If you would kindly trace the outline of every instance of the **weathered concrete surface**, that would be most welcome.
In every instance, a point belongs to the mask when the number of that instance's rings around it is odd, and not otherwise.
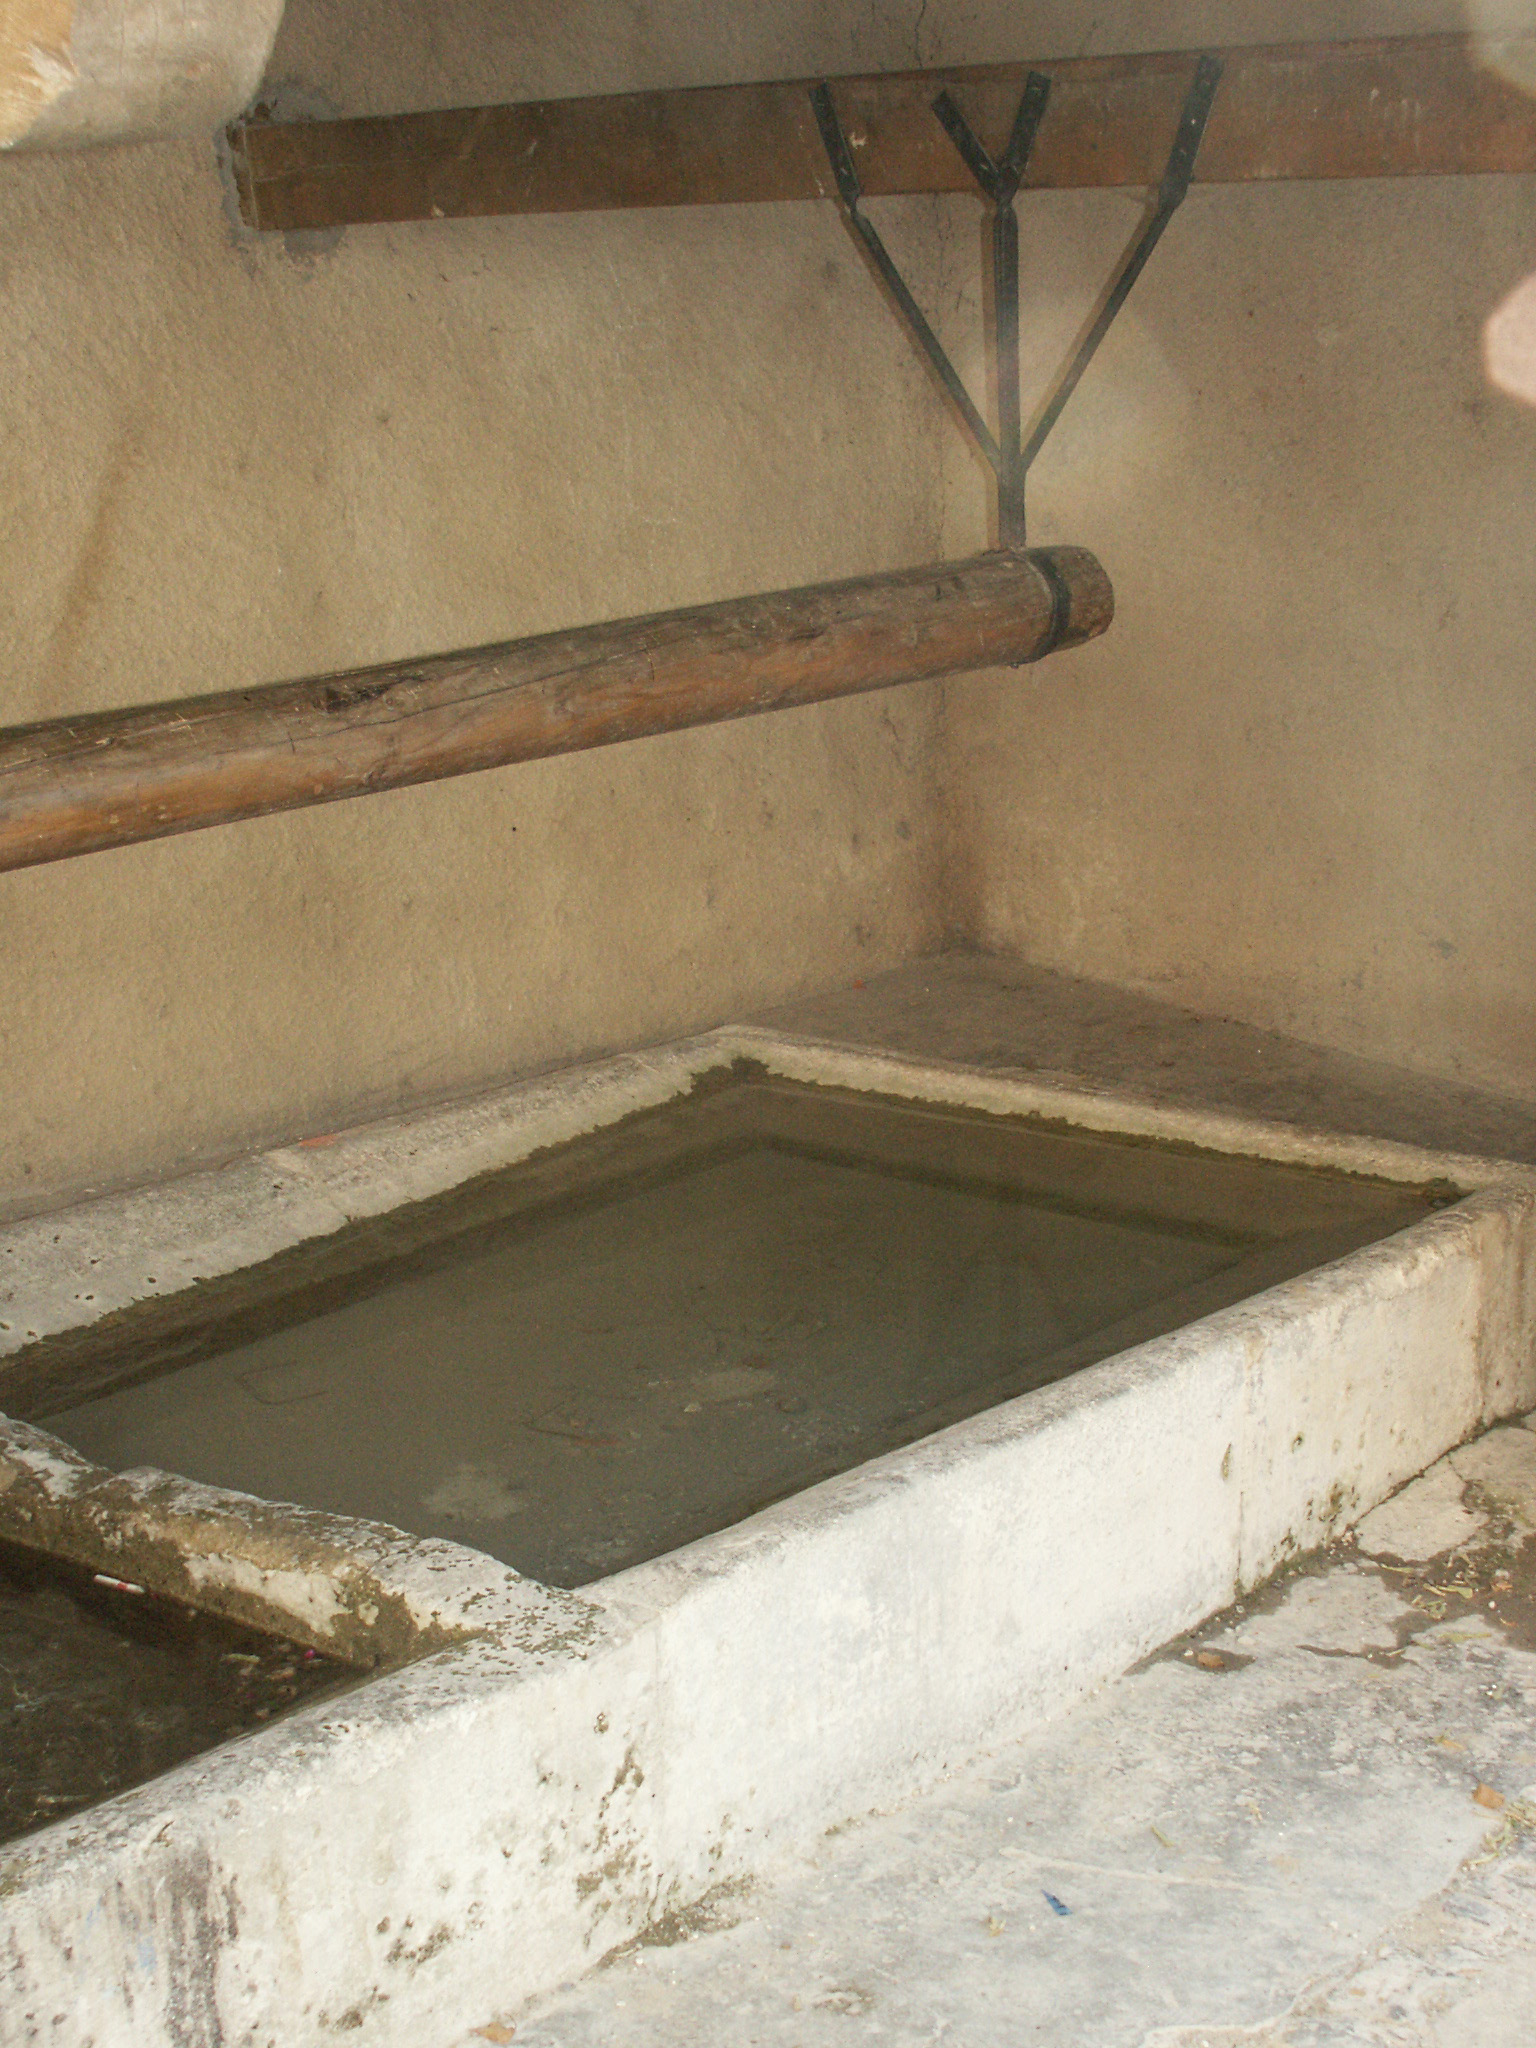
[[[189,2010],[207,2038],[417,2044],[424,2028],[473,2024],[493,1986],[508,2001],[551,1987],[651,1923],[811,1842],[829,1822],[912,1795],[975,1751],[1047,1721],[1304,1548],[1327,1538],[1452,1444],[1536,1397],[1536,1182],[1528,1171],[1207,1115],[742,1029],[640,1059],[550,1082],[318,1149],[296,1210],[251,1208],[243,1169],[204,1186],[213,1227],[179,1274],[270,1236],[371,1198],[402,1175],[424,1191],[572,1124],[583,1127],[740,1049],[789,1075],[1344,1166],[1454,1175],[1476,1191],[1392,1239],[844,1475],[699,1543],[570,1596],[521,1582],[509,1618],[450,1648],[0,1854],[7,1909],[0,1989],[22,2042],[183,2047]],[[93,1205],[84,1227],[6,1233],[32,1247],[15,1306],[39,1324],[25,1287],[80,1262],[132,1208],[159,1261],[190,1215],[182,1188],[158,1224],[149,1192]],[[162,1500],[163,1481],[135,1475],[132,1512]],[[492,1588],[476,1585],[453,1612],[467,1626]],[[1509,1473],[1484,1455],[1484,1490],[1509,1489]],[[82,1309],[56,1290],[48,1314]],[[135,1286],[131,1254],[111,1284]]]
[[[142,1467],[119,1473],[94,1465],[49,1433],[0,1415],[0,1536],[368,1668],[386,1668],[526,1623],[544,1608],[543,1590],[479,1552],[370,1523],[262,1500]]]
[[[36,1338],[79,1327],[137,1301],[194,1286],[198,1279],[237,1270],[351,1222],[437,1193],[672,1097],[732,1055],[732,1040],[716,1034],[514,1085],[458,1104],[289,1146],[169,1182],[108,1196],[42,1217],[19,1218],[0,1233],[0,1357],[15,1353]]]
[[[36,1340],[88,1326],[114,1311],[193,1287],[202,1279],[235,1271],[344,1225],[436,1194],[673,1097],[741,1056],[794,1080],[1064,1120],[1085,1127],[1418,1182],[1449,1178],[1468,1191],[1524,1184],[1519,1165],[1421,1144],[1267,1121],[1239,1108],[1146,1098],[1083,1077],[988,1068],[949,1020],[962,1059],[934,1057],[919,1009],[914,1032],[891,1029],[894,1051],[848,1027],[840,1006],[816,1004],[800,1014],[803,1023],[825,1016],[831,1031],[797,1031],[778,1025],[741,1025],[506,1086],[475,1098],[279,1148],[211,1170],[10,1222],[0,1233],[0,1359],[13,1358]],[[940,1007],[956,977],[940,976]]]
[[[52,149],[137,141],[173,135],[205,135],[243,109],[264,73],[284,0],[7,0],[0,12],[0,150]]]
[[[1512,1427],[1465,1447],[1362,1524],[1361,1543],[1388,1518],[1424,1571],[1410,1575],[1337,1547],[1024,1741],[995,1750],[918,1801],[829,1832],[807,1859],[667,1925],[583,1982],[528,2006],[488,1999],[480,2033],[438,2032],[432,2046],[515,2038],[520,2048],[666,2043],[672,2048],[954,2041],[970,2048],[1346,2048],[1527,2048],[1536,1994],[1536,1434]],[[1467,1510],[1472,1528],[1447,1547],[1438,1503],[1447,1488],[1476,1497],[1461,1471],[1497,1466],[1525,1509]],[[1446,1578],[1468,1587],[1453,1616],[1431,1586]]]

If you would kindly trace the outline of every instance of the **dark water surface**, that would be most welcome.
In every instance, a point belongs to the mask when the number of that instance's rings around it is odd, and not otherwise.
[[[90,1570],[46,1558],[0,1539],[0,1840],[21,1835],[136,1785],[205,1750],[265,1725],[286,1710],[357,1681],[352,1668],[272,1637],[204,1615],[173,1601],[103,1585]]]

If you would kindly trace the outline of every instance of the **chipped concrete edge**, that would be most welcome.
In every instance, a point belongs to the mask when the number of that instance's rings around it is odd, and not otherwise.
[[[534,1648],[552,1632],[565,1642],[593,1609],[480,1553],[443,1540],[418,1538],[390,1526],[260,1499],[148,1468],[118,1473],[96,1465],[47,1432],[0,1415],[0,1537],[324,1652],[364,1669],[379,1670],[486,1636]]]

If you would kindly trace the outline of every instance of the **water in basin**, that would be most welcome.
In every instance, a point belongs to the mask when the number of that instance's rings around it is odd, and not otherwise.
[[[579,1585],[733,1523],[774,1500],[1405,1226],[1446,1196],[1444,1192],[787,1083],[737,1070],[673,1104],[232,1277],[116,1318],[89,1353],[77,1346],[34,1418],[106,1466],[156,1465],[203,1481],[460,1540],[553,1584]]]

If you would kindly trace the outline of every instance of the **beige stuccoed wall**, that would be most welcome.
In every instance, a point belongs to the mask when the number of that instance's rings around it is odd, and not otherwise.
[[[1099,644],[1041,668],[1023,693],[1001,677],[947,686],[955,930],[971,942],[1440,1075],[1536,1095],[1536,415],[1484,382],[1479,328],[1536,252],[1536,178],[1195,189],[1039,464],[1033,491],[1034,538],[1070,537],[1097,550],[1117,586],[1117,623]],[[1135,215],[1129,198],[1031,195],[1021,206],[1030,300],[1025,349],[1042,368],[1059,361]],[[1094,48],[1459,28],[1458,6],[1209,6],[1097,9]],[[948,539],[961,547],[975,530],[982,495],[963,455],[951,455]],[[1065,48],[1070,8],[1024,9],[1030,41]],[[954,224],[956,277],[975,271],[975,220]]]
[[[1481,382],[1479,322],[1531,260],[1533,180],[1196,190],[1038,468],[1035,534],[1094,546],[1115,578],[1121,611],[1105,641],[1027,673],[893,693],[0,876],[0,1211],[613,1046],[681,1031],[795,991],[845,982],[951,941],[992,946],[1427,1069],[1535,1093],[1532,720],[1536,419]],[[0,716],[8,721],[292,674],[962,551],[986,539],[984,485],[828,206],[357,229],[309,246],[236,232],[206,143],[0,162]],[[1003,0],[854,0],[706,10],[692,1],[289,1],[268,83],[288,107],[340,111],[1017,55],[1460,26],[1455,4],[1003,4]],[[1130,196],[1068,193],[1023,202],[1029,363],[1057,361],[1136,214]],[[881,206],[879,218],[975,378],[980,209],[960,200]]]
[[[937,545],[937,405],[829,207],[772,207],[356,229],[315,247],[242,237],[231,225],[210,139],[0,163],[0,722],[162,698],[930,559]],[[935,690],[919,687],[199,834],[0,877],[0,1204],[12,1211],[284,1133],[300,1133],[584,1052],[680,1032],[798,990],[844,982],[932,947],[942,931],[933,781]],[[692,5],[401,6],[292,0],[268,74],[289,103],[350,110],[895,64],[910,58],[911,9],[859,4],[708,10]],[[926,201],[896,227],[921,257]]]

